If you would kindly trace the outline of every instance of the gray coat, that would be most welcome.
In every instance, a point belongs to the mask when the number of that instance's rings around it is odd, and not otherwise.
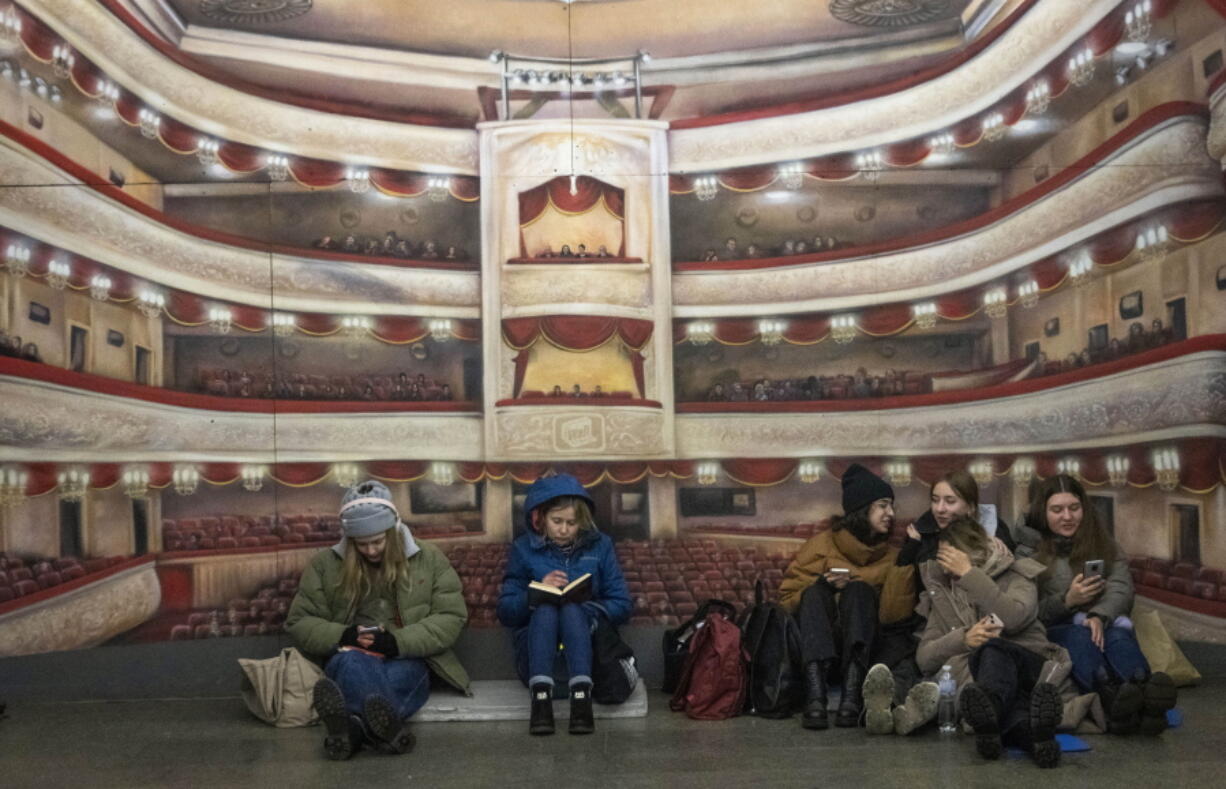
[[[1115,552],[1110,573],[1106,577],[1105,589],[1095,601],[1070,609],[1065,603],[1065,596],[1075,575],[1082,571],[1081,567],[1072,567],[1066,557],[1056,557],[1051,560],[1046,574],[1040,578],[1039,619],[1048,626],[1066,623],[1078,612],[1100,616],[1110,622],[1120,616],[1129,616],[1132,610],[1135,594],[1127,556],[1117,542],[1113,543]]]
[[[992,577],[977,567],[958,579],[952,579],[935,560],[924,562],[919,568],[925,587],[916,611],[927,620],[916,654],[918,665],[926,677],[934,679],[944,665],[949,664],[960,691],[973,679],[969,665],[970,652],[965,643],[965,632],[983,617],[994,613],[1005,623],[1001,637],[1046,658],[1040,679],[1056,686],[1065,702],[1061,729],[1074,730],[1085,721],[1088,730],[1104,729],[1105,720],[1096,694],[1079,695],[1070,679],[1072,664],[1067,650],[1047,640],[1045,627],[1037,618],[1038,592],[1035,580],[1045,568],[1033,559],[1014,559]]]

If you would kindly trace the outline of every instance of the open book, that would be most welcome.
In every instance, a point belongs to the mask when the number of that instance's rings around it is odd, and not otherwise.
[[[578,603],[589,599],[591,595],[591,573],[585,573],[563,587],[559,588],[536,581],[531,582],[528,586],[529,605],[535,606],[546,604],[557,605],[564,601]]]

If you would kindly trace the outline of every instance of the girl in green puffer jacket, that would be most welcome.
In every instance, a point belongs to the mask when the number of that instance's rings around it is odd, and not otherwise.
[[[451,650],[468,618],[459,578],[439,548],[415,542],[406,525],[401,522],[386,485],[370,480],[351,488],[343,497],[340,514],[344,536],[338,544],[315,555],[305,570],[286,620],[286,629],[303,652],[324,663],[326,677],[314,686],[314,706],[326,728],[325,754],[333,760],[347,759],[366,741],[385,753],[405,753],[415,742],[405,723],[428,699],[431,672],[466,694],[470,691],[467,675]]]

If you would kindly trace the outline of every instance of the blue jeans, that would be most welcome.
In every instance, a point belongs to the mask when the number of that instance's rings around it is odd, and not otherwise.
[[[380,659],[357,651],[337,652],[326,664],[325,674],[339,686],[344,697],[347,711],[362,716],[366,696],[373,694],[382,696],[392,703],[402,719],[408,719],[424,705],[428,698],[430,689],[429,670],[424,660],[415,658],[403,659]]]
[[[591,683],[592,649],[590,616],[580,604],[565,603],[559,606],[542,605],[533,610],[528,626],[515,630],[513,637],[518,675],[528,685],[542,684],[555,685],[555,666],[560,648],[568,678],[568,684]]]
[[[1049,641],[1064,647],[1069,653],[1073,663],[1072,673],[1073,679],[1083,691],[1092,692],[1095,688],[1095,675],[1105,668],[1111,678],[1123,681],[1147,679],[1150,673],[1149,665],[1141,651],[1133,629],[1106,625],[1104,633],[1104,649],[1100,650],[1092,641],[1090,628],[1070,623],[1049,627],[1047,633]]]

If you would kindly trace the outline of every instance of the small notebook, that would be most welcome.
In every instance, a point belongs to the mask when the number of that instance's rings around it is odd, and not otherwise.
[[[586,573],[561,588],[534,581],[528,585],[529,604],[535,606],[545,604],[557,605],[563,602],[582,602],[591,598],[591,573]]]

